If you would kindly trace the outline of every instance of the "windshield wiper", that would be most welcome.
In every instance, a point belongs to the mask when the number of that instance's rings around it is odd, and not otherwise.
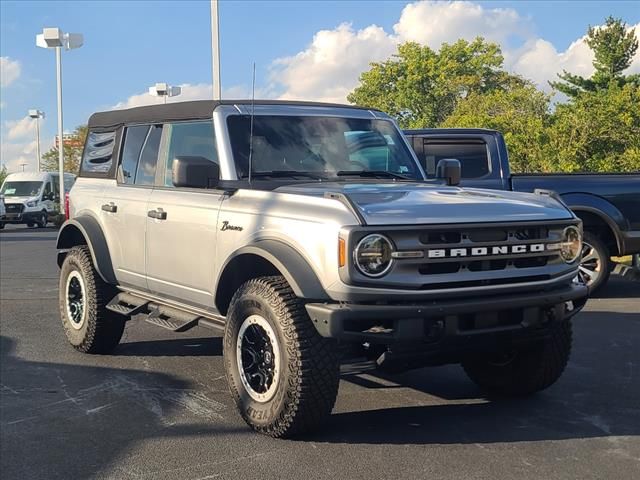
[[[322,179],[326,179],[326,177],[316,174],[310,172],[290,170],[275,170],[268,172],[252,172],[250,177],[257,177],[261,178],[268,177],[276,178],[293,177],[302,177],[314,179],[318,180]],[[246,174],[241,176],[241,178],[248,178],[248,174]]]
[[[337,171],[336,174],[338,176],[356,176],[360,177],[383,178],[391,178],[407,180],[415,180],[412,178],[407,176],[392,172],[380,170],[358,170],[354,171],[348,170]]]

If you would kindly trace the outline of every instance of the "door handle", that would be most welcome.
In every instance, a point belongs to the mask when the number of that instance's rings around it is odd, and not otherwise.
[[[117,211],[117,205],[116,205],[112,202],[108,203],[110,204],[103,204],[101,207],[102,210],[108,212],[112,213],[116,213]]]
[[[147,217],[153,218],[159,220],[166,220],[167,216],[167,212],[162,209],[163,208],[159,208],[155,210],[149,210],[147,215],[149,216]]]

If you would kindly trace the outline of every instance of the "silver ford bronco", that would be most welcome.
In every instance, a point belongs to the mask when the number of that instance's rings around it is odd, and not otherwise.
[[[148,322],[180,333],[198,325],[223,329],[224,364],[230,391],[244,420],[256,431],[280,438],[318,427],[331,412],[338,392],[340,361],[363,357],[380,369],[397,370],[459,362],[471,379],[491,395],[526,395],[549,387],[560,377],[571,355],[571,317],[585,305],[587,288],[575,281],[581,249],[581,223],[551,191],[531,194],[457,188],[461,170],[457,159],[441,159],[435,177],[428,179],[392,118],[379,111],[338,105],[273,101],[196,101],[97,113],[91,116],[79,176],[67,199],[67,219],[58,236],[59,304],[64,330],[71,344],[82,353],[108,353],[119,344],[127,320],[142,314]]]

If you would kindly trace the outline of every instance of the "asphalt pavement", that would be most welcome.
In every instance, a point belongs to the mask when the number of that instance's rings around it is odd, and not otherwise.
[[[66,342],[57,311],[58,270],[55,261],[55,231],[8,226],[0,235],[0,476],[5,479],[205,479],[222,478],[303,479],[329,478],[334,479],[640,479],[640,284],[614,276],[600,298],[592,299],[574,321],[574,352],[564,376],[551,388],[528,399],[495,401],[485,398],[458,366],[423,369],[396,375],[382,375],[372,372],[343,375],[335,410],[322,431],[294,440],[276,440],[252,433],[238,416],[226,387],[219,334],[201,328],[177,335],[136,319],[128,323],[122,343],[112,355],[92,356],[76,353]]]

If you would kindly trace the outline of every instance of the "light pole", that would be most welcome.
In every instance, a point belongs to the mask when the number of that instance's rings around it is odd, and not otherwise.
[[[211,12],[211,33],[212,55],[212,78],[213,100],[221,100],[221,83],[220,60],[219,26],[218,0],[211,0],[210,8]]]
[[[41,168],[41,158],[40,135],[40,131],[39,124],[40,118],[44,118],[45,116],[44,112],[36,109],[31,109],[28,113],[30,118],[35,119],[36,123],[36,142],[37,164],[37,171],[40,172]]]
[[[150,95],[156,96],[163,97],[165,105],[167,102],[167,98],[177,96],[181,94],[181,87],[175,86],[171,86],[166,83],[157,83],[148,89]]]
[[[58,28],[44,28],[42,33],[36,36],[36,45],[42,48],[55,49],[56,55],[57,91],[58,129],[59,171],[59,200],[61,211],[65,193],[64,188],[64,152],[63,129],[62,90],[62,77],[61,50],[63,47],[67,50],[78,48],[83,45],[83,34],[64,33]]]

